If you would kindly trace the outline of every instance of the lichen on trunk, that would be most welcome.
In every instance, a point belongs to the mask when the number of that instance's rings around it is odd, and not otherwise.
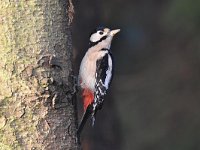
[[[24,0],[20,1],[1,1],[0,6],[0,81],[0,149],[79,149],[76,140],[76,119],[74,107],[72,100],[74,92],[73,89],[73,81],[71,77],[72,73],[72,63],[71,65],[72,55],[71,30],[69,14],[72,16],[71,9],[69,13],[69,9],[73,8],[71,1],[63,0],[49,0],[45,1],[39,0],[33,0],[27,1]]]

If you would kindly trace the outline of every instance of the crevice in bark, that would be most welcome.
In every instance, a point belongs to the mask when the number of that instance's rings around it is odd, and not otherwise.
[[[4,16],[0,26],[0,34],[2,37],[0,41],[0,50],[3,49],[0,54],[0,68],[0,80],[2,84],[0,87],[0,147],[14,149],[78,149],[79,147],[76,141],[76,113],[74,109],[73,98],[75,94],[73,84],[71,80],[72,72],[72,51],[71,28],[71,24],[73,16],[73,8],[72,1],[61,0],[57,1],[35,1],[10,1],[0,3],[1,11],[0,18]]]

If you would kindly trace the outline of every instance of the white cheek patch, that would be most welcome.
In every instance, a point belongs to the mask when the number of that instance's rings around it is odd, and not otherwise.
[[[99,33],[95,33],[91,35],[90,40],[91,42],[95,42],[99,41],[102,37],[104,35],[100,35]]]

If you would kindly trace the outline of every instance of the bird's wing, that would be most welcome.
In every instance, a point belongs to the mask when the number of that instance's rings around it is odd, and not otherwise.
[[[95,116],[96,111],[102,107],[104,99],[104,97],[109,86],[113,75],[113,62],[111,53],[106,53],[101,59],[97,60],[96,67],[96,71],[95,75],[96,79],[95,86],[94,100],[93,107],[93,116]]]

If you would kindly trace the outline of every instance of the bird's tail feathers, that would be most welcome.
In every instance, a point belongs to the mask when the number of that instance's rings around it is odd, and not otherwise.
[[[87,121],[87,120],[92,113],[92,105],[90,104],[87,108],[85,112],[86,113],[84,113],[79,126],[78,128],[77,135],[80,135],[82,130],[85,125]]]

